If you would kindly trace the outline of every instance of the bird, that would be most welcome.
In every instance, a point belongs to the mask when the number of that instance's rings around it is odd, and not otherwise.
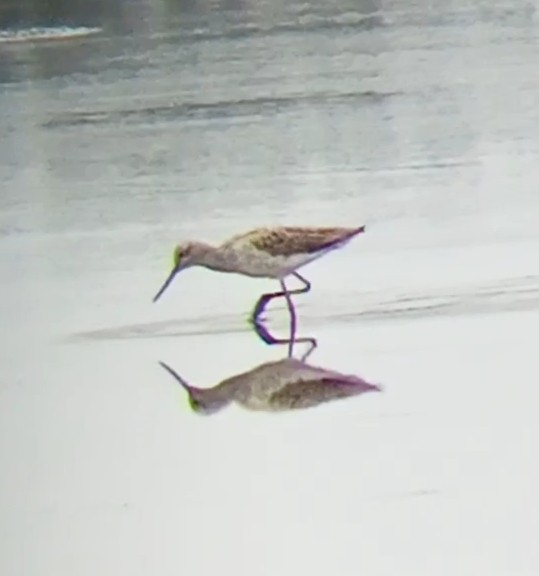
[[[308,364],[290,356],[280,360],[264,363],[250,370],[228,378],[210,388],[199,388],[191,385],[167,364],[161,361],[159,363],[187,392],[190,406],[193,411],[202,415],[211,415],[234,403],[252,411],[279,412],[310,408],[331,401],[360,395],[364,393],[383,390],[380,385],[370,383],[357,376],[344,374]]]
[[[249,319],[254,324],[265,309],[269,301],[279,297],[285,296],[291,319],[291,329],[295,334],[296,318],[291,295],[308,292],[311,288],[311,283],[296,271],[331,251],[342,247],[357,235],[365,232],[366,225],[357,227],[310,227],[286,226],[258,228],[233,236],[217,247],[201,241],[187,240],[175,246],[173,252],[173,265],[172,270],[161,287],[153,298],[153,303],[159,299],[179,272],[194,266],[201,266],[215,271],[240,274],[257,278],[269,278],[279,280],[281,288],[279,292],[262,294],[256,302]],[[292,275],[301,282],[302,287],[294,290],[288,290],[285,283],[285,278]]]

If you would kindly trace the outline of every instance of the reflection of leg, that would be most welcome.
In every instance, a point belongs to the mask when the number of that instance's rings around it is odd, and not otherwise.
[[[309,343],[310,345],[300,360],[305,361],[307,359],[317,346],[317,342],[315,338],[311,338],[305,337],[306,338],[295,339],[295,343]],[[299,280],[303,283],[304,287],[289,293],[299,294],[304,293],[310,291],[311,287],[311,283],[301,275],[297,272],[291,273]]]
[[[317,346],[317,342],[316,339],[312,338],[302,338],[296,340],[296,343],[309,343],[310,346],[309,346],[304,354],[301,359],[304,363]]]
[[[315,338],[310,337],[298,338],[293,341],[291,339],[279,338],[274,337],[263,324],[260,320],[254,323],[254,328],[259,338],[269,345],[282,344],[289,344],[289,356],[291,356],[290,345],[294,345],[300,343],[309,343],[309,347],[300,360],[305,361],[317,346],[317,342]]]
[[[293,304],[289,293],[286,287],[284,280],[280,280],[281,286],[286,299],[287,305],[290,315],[290,334],[289,351],[288,353],[289,357],[292,357],[293,349],[293,345],[296,337],[297,321],[294,305]]]
[[[254,324],[255,331],[259,337],[268,345],[283,344],[289,344],[290,340],[288,339],[283,339],[274,337],[268,330],[261,321],[257,320]]]
[[[288,302],[290,295],[295,294],[299,294],[307,292],[311,289],[311,283],[297,272],[292,272],[292,275],[302,282],[303,287],[295,290],[288,290],[284,286],[283,291],[279,292],[262,294],[257,301],[251,314],[250,319],[251,323],[256,323],[259,317],[264,311],[268,303],[273,299],[285,296]],[[281,281],[281,285],[283,286],[283,281]]]

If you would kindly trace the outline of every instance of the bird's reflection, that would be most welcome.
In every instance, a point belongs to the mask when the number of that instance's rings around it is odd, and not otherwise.
[[[359,376],[340,373],[336,371],[311,365],[306,362],[307,357],[311,354],[317,345],[316,338],[304,338],[296,339],[292,332],[292,340],[275,338],[262,323],[255,323],[254,328],[256,333],[267,344],[290,344],[288,356],[280,360],[264,363],[250,370],[227,378],[211,388],[198,388],[188,383],[177,372],[164,362],[159,362],[187,392],[190,405],[195,412],[203,414],[212,414],[233,403],[251,410],[277,412],[312,407],[329,401],[351,397],[373,391],[381,391],[381,387],[366,381]],[[293,358],[293,347],[299,343],[306,343],[310,346],[300,359]]]

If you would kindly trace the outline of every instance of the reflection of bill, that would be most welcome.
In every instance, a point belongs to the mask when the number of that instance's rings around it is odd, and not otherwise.
[[[329,401],[357,396],[367,392],[383,390],[379,385],[372,384],[357,376],[340,373],[336,371],[310,365],[306,363],[306,357],[313,351],[317,341],[311,338],[302,341],[309,341],[311,346],[301,360],[289,356],[280,360],[262,364],[248,371],[228,378],[211,388],[202,389],[190,385],[169,366],[163,362],[159,362],[176,380],[187,391],[190,405],[194,411],[205,414],[211,414],[234,402],[250,410],[265,411],[282,411],[312,407]],[[272,337],[264,328],[263,336],[274,339],[274,343],[288,343],[287,339],[280,341]]]

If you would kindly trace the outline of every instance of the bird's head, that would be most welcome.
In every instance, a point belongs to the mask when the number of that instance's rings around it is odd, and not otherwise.
[[[199,263],[203,251],[201,245],[195,242],[189,241],[185,241],[174,247],[173,254],[173,264],[171,272],[153,299],[154,303],[158,300],[173,280],[178,272],[195,265]]]
[[[170,367],[165,362],[159,361],[160,365],[185,389],[188,395],[189,404],[192,410],[200,414],[207,415],[215,413],[229,402],[225,399],[216,395],[214,390],[197,388],[189,384]]]
[[[193,264],[196,259],[198,251],[197,252],[198,243],[191,241],[184,241],[174,247],[173,254],[173,267],[177,269],[183,269],[188,267]]]

